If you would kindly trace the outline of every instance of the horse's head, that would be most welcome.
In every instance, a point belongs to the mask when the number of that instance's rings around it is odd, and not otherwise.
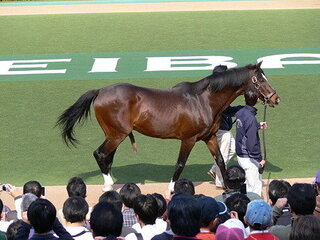
[[[251,80],[249,83],[250,87],[252,85],[258,90],[260,94],[259,98],[263,101],[264,104],[268,104],[270,107],[274,107],[274,106],[279,104],[280,102],[280,98],[276,92],[275,89],[273,89],[263,71],[261,68],[262,61],[259,64],[253,65],[251,73]]]

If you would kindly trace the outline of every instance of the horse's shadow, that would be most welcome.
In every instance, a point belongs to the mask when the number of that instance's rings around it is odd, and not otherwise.
[[[173,174],[175,169],[175,165],[162,165],[154,164],[143,163],[139,164],[134,164],[123,166],[114,166],[111,171],[113,179],[116,184],[123,184],[129,182],[141,183],[143,184],[149,182],[169,182]],[[207,175],[207,171],[211,168],[211,164],[193,164],[185,167],[183,172],[179,178],[186,178],[192,181],[208,181],[213,180]],[[85,181],[88,179],[101,175],[100,169],[95,171],[87,172],[78,175]]]
[[[116,166],[112,167],[112,176],[116,184],[123,184],[129,182],[141,183],[143,184],[149,182],[169,182],[173,174],[175,169],[175,165],[163,165],[144,163],[139,164],[134,164],[123,166]],[[210,168],[211,168],[212,164],[190,164],[185,167],[180,177],[181,178],[186,178],[194,182],[212,181],[212,179],[207,173]],[[102,174],[99,169],[95,171],[85,172],[78,175],[85,181],[91,178],[97,177]],[[281,172],[283,169],[275,165],[268,161],[265,171],[268,172]],[[232,159],[227,166],[234,165],[238,165],[236,160]]]

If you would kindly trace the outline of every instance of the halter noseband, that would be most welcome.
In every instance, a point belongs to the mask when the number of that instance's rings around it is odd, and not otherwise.
[[[260,93],[264,98],[264,103],[262,104],[266,104],[273,95],[277,93],[276,92],[270,85],[270,87],[272,90],[272,92],[266,95],[260,90],[260,86],[261,87],[259,82],[256,76],[253,76],[251,79],[251,80],[255,87]],[[266,80],[267,82],[267,79]]]

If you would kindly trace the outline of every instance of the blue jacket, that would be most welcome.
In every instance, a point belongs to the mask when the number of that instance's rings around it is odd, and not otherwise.
[[[220,125],[219,129],[222,130],[230,131],[232,127],[233,124],[232,117],[234,117],[236,112],[242,108],[244,107],[242,106],[229,106],[223,111],[221,116]]]
[[[241,157],[250,158],[254,159],[259,162],[262,160],[260,145],[260,140],[258,132],[259,128],[260,130],[260,125],[257,121],[255,116],[257,113],[257,109],[248,105],[246,105],[235,114],[237,119],[236,123],[237,127],[236,134],[236,150],[237,156]]]

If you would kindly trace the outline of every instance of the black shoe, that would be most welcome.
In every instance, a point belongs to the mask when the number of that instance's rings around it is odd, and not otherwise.
[[[260,163],[258,169],[259,174],[263,174],[265,166],[262,166]]]

